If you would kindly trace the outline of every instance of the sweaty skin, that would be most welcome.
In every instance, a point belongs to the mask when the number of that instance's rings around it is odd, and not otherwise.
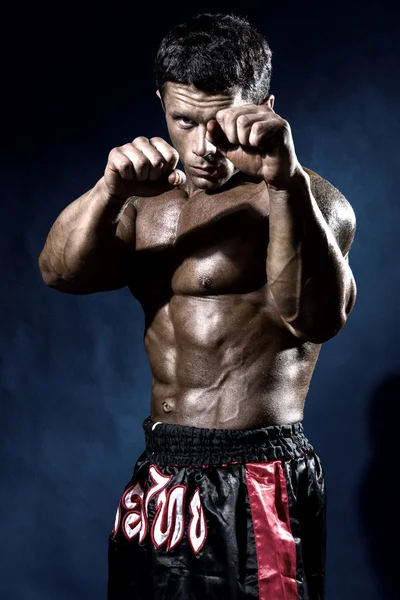
[[[206,94],[187,86],[168,83],[163,105],[170,137],[184,165],[187,178],[185,189],[176,189],[154,198],[133,198],[128,207],[136,228],[136,256],[130,290],[140,302],[145,314],[145,345],[152,373],[151,418],[155,421],[210,428],[233,429],[251,428],[302,421],[305,400],[321,345],[302,341],[290,333],[276,309],[266,280],[266,262],[269,234],[269,200],[267,184],[238,172],[206,138],[206,125],[217,111],[243,102],[238,95]],[[190,166],[207,164],[219,167],[216,176],[200,176]]]
[[[321,345],[302,341],[292,335],[283,323],[275,307],[266,278],[266,259],[268,243],[268,191],[265,182],[256,182],[238,172],[217,194],[212,195],[202,191],[191,197],[183,190],[174,190],[158,197],[137,199],[133,202],[136,214],[136,241],[135,276],[129,287],[142,306],[145,314],[145,344],[153,377],[151,404],[151,416],[154,421],[223,429],[253,428],[302,420],[304,403]]]
[[[321,345],[304,339],[329,339],[322,336],[297,336],[278,311],[267,278],[267,255],[270,235],[269,216],[276,208],[274,193],[263,179],[244,174],[210,141],[206,126],[222,110],[247,104],[239,92],[205,93],[191,86],[168,82],[161,99],[172,144],[186,172],[177,187],[161,185],[139,170],[131,192],[118,194],[127,185],[125,177],[115,178],[110,169],[93,189],[67,207],[54,224],[39,259],[42,275],[48,285],[69,293],[93,293],[127,286],[141,304],[145,317],[145,345],[152,373],[151,418],[156,421],[208,428],[240,429],[292,423],[303,419],[304,404]],[[348,201],[332,199],[333,186],[311,171],[303,167],[310,177],[311,191],[325,220],[334,230],[341,221],[340,212]],[[148,166],[140,154],[154,154],[158,145],[170,146],[159,138],[140,138],[134,140],[135,144],[112,151],[113,161],[121,160],[121,151]],[[343,257],[351,245],[351,232],[338,237]],[[264,103],[272,109],[275,97],[269,96]],[[330,297],[325,294],[322,306],[328,306]],[[196,171],[193,167],[208,168],[210,172]],[[115,181],[113,191],[106,181]],[[163,154],[167,167],[170,159]],[[277,223],[271,219],[274,232]]]

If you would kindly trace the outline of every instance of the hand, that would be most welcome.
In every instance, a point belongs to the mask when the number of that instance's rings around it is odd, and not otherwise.
[[[110,153],[104,175],[105,184],[110,195],[125,199],[132,196],[140,196],[144,197],[155,196],[182,185],[186,182],[186,176],[184,172],[176,168],[179,158],[178,152],[162,138],[154,137],[150,139],[142,136],[135,138],[132,142],[113,149]]]
[[[269,106],[248,104],[221,110],[216,115],[216,120],[208,121],[206,138],[229,159],[238,170],[249,175],[262,178],[270,185],[283,188],[291,182],[293,177],[302,170],[296,155],[291,130],[289,123],[274,112]]]

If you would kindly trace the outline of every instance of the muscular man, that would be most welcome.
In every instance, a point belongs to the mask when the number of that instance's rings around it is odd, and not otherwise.
[[[152,371],[151,414],[144,422],[146,446],[121,497],[109,543],[109,573],[108,596],[110,600],[215,599],[321,600],[324,595],[326,490],[320,460],[305,436],[302,423],[305,400],[321,345],[341,331],[355,303],[356,287],[347,259],[355,231],[355,215],[349,203],[335,187],[298,162],[289,122],[274,112],[274,97],[269,92],[272,54],[265,39],[242,17],[203,14],[173,28],[162,41],[156,57],[157,90],[165,115],[172,146],[161,138],[140,136],[110,152],[104,176],[85,194],[67,207],[53,224],[38,263],[46,285],[71,294],[86,294],[128,287],[145,313],[145,345]],[[185,170],[176,169],[179,158]]]

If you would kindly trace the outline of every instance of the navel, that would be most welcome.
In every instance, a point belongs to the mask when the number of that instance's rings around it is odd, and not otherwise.
[[[207,289],[210,289],[212,285],[212,281],[210,277],[202,277],[200,281],[200,287]]]

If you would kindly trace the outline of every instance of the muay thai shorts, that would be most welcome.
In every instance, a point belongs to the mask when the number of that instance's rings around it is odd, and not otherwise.
[[[324,475],[320,460],[305,436],[302,423],[243,430],[224,430],[156,423],[147,418],[144,422],[146,449],[137,461],[132,477],[124,490],[118,506],[113,530],[109,536],[108,565],[108,600],[322,600],[324,596],[326,534],[326,499]]]

